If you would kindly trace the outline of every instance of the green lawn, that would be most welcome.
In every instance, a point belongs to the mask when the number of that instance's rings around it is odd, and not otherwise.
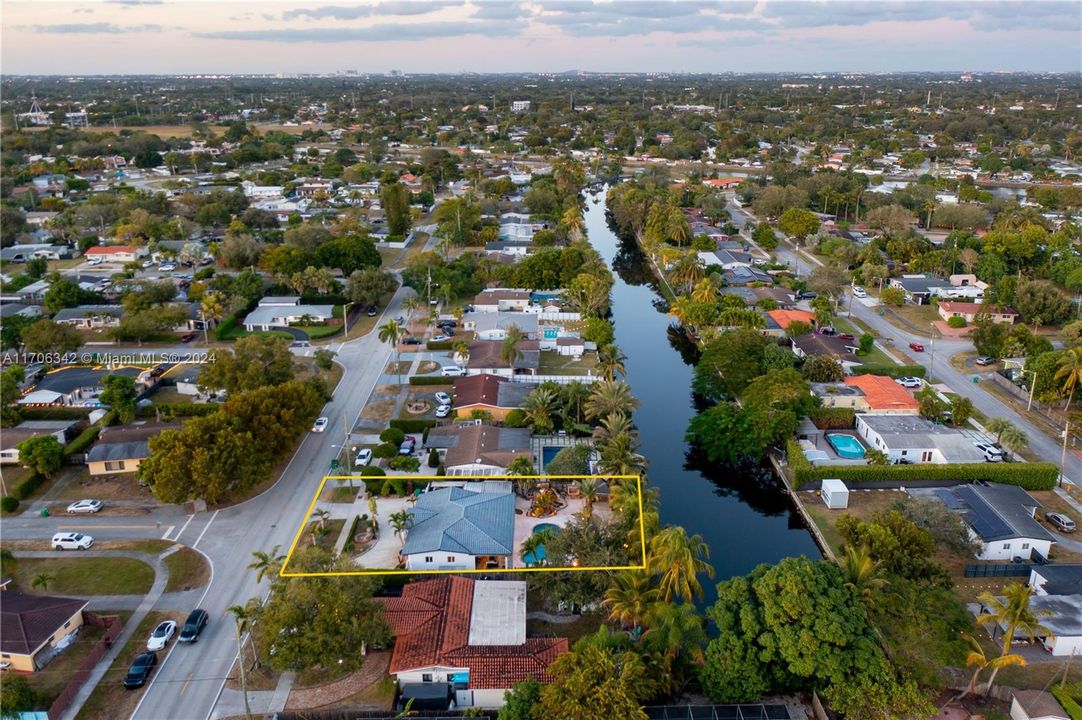
[[[310,339],[314,340],[326,338],[340,333],[343,328],[339,325],[319,325],[315,326],[296,327],[300,330],[306,333]]]
[[[184,547],[179,550],[165,557],[163,561],[169,572],[169,578],[164,592],[172,592],[205,586],[209,580],[210,570],[205,558],[199,553],[191,548]]]
[[[872,351],[865,355],[859,355],[862,363],[875,365],[890,365],[895,364],[894,360],[877,346],[873,346]],[[865,331],[849,319],[837,317],[833,321],[834,327],[843,333],[853,334],[858,339]]]
[[[597,360],[597,354],[592,352],[583,355],[582,359],[578,360],[571,356],[564,356],[552,351],[544,351],[539,353],[540,358],[539,367],[539,373],[543,375],[580,375],[584,376],[592,373],[596,374]]]
[[[78,595],[147,594],[154,581],[154,569],[144,562],[130,558],[85,556],[68,558],[20,558],[15,562],[14,581],[25,592],[45,592],[63,595],[67,594]],[[31,588],[33,579],[41,573],[47,573],[55,577],[47,585],[46,590]]]

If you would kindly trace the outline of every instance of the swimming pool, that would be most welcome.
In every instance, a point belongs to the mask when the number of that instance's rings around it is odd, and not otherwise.
[[[545,560],[546,556],[545,545],[538,545],[535,552],[530,552],[523,555],[522,559],[524,563],[531,566],[540,564]],[[562,528],[560,526],[550,523],[541,523],[533,528],[532,534],[537,534],[543,531],[550,531],[554,533],[560,532]]]
[[[542,446],[541,450],[542,452],[542,471],[548,465],[563,448],[559,446]]]
[[[850,435],[838,433],[831,433],[826,435],[826,440],[840,457],[848,459],[859,459],[864,457],[865,453],[865,448],[856,438]]]

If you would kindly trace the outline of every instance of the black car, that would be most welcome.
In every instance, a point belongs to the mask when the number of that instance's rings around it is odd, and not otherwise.
[[[123,681],[124,687],[130,689],[141,687],[145,684],[150,675],[153,668],[158,662],[156,653],[148,651],[140,654],[131,665],[128,672]]]
[[[208,621],[208,613],[202,609],[195,609],[189,615],[178,638],[178,642],[191,643],[196,642],[202,630],[206,625]]]
[[[367,317],[375,317],[378,311],[376,306],[374,304],[368,308],[367,313]]]
[[[405,345],[421,345],[422,341],[415,337],[410,336],[403,339],[402,343]]]
[[[444,334],[450,337],[454,337],[455,333],[452,327],[448,325],[445,325],[440,328]]]

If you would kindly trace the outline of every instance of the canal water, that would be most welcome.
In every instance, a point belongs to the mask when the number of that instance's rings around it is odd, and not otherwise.
[[[683,526],[689,534],[700,534],[709,545],[716,578],[712,581],[703,578],[707,604],[714,600],[716,581],[743,574],[762,563],[772,563],[788,556],[822,557],[820,552],[777,480],[770,472],[756,468],[737,471],[714,466],[705,459],[692,456],[684,438],[687,425],[697,411],[691,392],[692,366],[697,350],[680,334],[673,332],[655,281],[633,241],[622,242],[606,223],[604,193],[588,196],[585,223],[590,242],[611,266],[616,276],[611,299],[616,342],[626,356],[627,380],[640,403],[633,419],[640,432],[641,450],[649,462],[647,470],[650,484],[660,490],[660,512],[662,523]]]

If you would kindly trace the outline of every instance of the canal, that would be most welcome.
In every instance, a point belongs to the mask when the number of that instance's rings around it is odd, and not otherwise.
[[[791,555],[822,556],[778,480],[768,471],[755,469],[736,471],[711,466],[707,460],[692,456],[683,435],[696,410],[691,392],[692,365],[696,349],[670,329],[671,322],[653,278],[634,242],[622,242],[606,223],[604,193],[588,196],[585,222],[589,240],[615,271],[612,304],[616,343],[626,355],[627,380],[640,403],[633,419],[640,432],[641,451],[647,459],[649,483],[660,490],[660,512],[662,523],[683,526],[689,534],[700,534],[711,548],[710,560],[717,573],[714,582],[703,578],[707,604],[713,601],[715,581],[743,574],[762,563],[772,563]]]

